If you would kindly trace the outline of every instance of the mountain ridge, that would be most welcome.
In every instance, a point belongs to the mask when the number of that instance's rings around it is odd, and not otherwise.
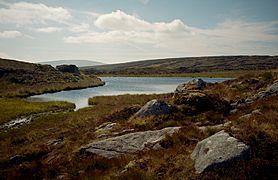
[[[83,67],[81,68],[84,72],[88,74],[105,75],[131,75],[129,74],[137,75],[170,74],[196,73],[201,72],[225,71],[238,70],[262,70],[273,69],[278,68],[278,56],[267,56],[257,55],[247,56],[241,55],[243,56],[215,56],[193,57],[169,58],[164,59],[146,60],[116,64],[98,65],[100,66]]]

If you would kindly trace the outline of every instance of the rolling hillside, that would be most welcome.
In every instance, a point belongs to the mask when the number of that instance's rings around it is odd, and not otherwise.
[[[62,71],[55,68],[49,65],[44,65],[5,59],[0,59],[0,84],[1,82],[0,91],[0,97],[25,96],[36,94],[40,94],[46,92],[54,92],[69,89],[75,89],[88,87],[102,85],[103,83],[100,79],[92,75],[88,75],[80,74],[78,68],[76,73],[71,73]]]
[[[142,75],[165,74],[163,75],[172,74],[183,74],[187,73],[208,72],[226,71],[239,70],[260,70],[273,69],[278,68],[278,56],[213,56],[209,57],[197,57],[177,58],[173,58],[152,60],[148,60],[140,61],[118,64],[105,65],[89,67],[83,67],[82,69],[86,74],[111,75]]]
[[[56,61],[52,61],[38,62],[41,64],[48,64],[54,67],[58,66],[56,65],[71,64],[76,65],[78,67],[92,66],[103,65],[105,64],[100,62],[95,61],[85,60],[54,60]]]

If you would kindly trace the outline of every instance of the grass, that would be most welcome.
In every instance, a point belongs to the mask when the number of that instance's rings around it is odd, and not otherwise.
[[[54,170],[58,173],[69,168],[68,174],[72,171],[76,172],[74,169],[78,162],[70,160],[76,156],[74,152],[81,146],[91,142],[95,139],[94,128],[106,121],[108,116],[127,107],[138,105],[140,106],[144,104],[148,101],[155,98],[164,98],[165,95],[123,95],[121,96],[101,97],[97,97],[90,99],[90,103],[96,104],[95,106],[82,109],[74,112],[50,114],[43,117],[38,117],[31,123],[18,129],[5,132],[0,132],[0,146],[2,147],[0,151],[0,162],[1,176],[8,177],[15,173],[19,176],[24,174],[28,177],[32,176],[32,174],[26,173],[33,168],[39,168],[37,175],[41,173],[43,177],[48,177],[50,172]],[[24,172],[11,166],[5,167],[9,162],[9,158],[15,155],[20,155],[26,157],[32,157],[36,154],[44,154],[44,159],[40,159],[43,157],[35,156],[36,158],[25,160]],[[47,145],[48,141],[60,138],[63,137],[63,144],[56,147],[56,146]],[[130,125],[126,124],[122,128],[128,127]],[[43,164],[35,164],[40,161]],[[10,106],[8,107],[11,109],[14,107]],[[21,109],[24,106],[20,106]]]
[[[27,116],[31,114],[35,114],[45,112],[63,111],[66,110],[73,110],[75,106],[74,104],[66,102],[54,102],[56,101],[48,102],[29,102],[25,100],[21,99],[14,99],[0,98],[0,115],[1,113],[0,120],[0,124],[2,124],[10,120],[23,116]]]

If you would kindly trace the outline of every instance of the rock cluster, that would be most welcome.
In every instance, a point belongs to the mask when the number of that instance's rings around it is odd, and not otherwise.
[[[233,109],[229,112],[232,113],[236,112],[238,107],[244,106],[250,104],[251,104],[256,101],[262,99],[273,96],[277,96],[278,94],[278,82],[276,81],[271,85],[267,87],[265,91],[262,91],[252,96],[242,100],[238,102],[232,103],[231,106]]]

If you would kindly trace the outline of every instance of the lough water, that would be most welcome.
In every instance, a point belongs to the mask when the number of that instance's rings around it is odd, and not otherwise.
[[[88,97],[111,95],[132,94],[153,94],[166,93],[173,92],[178,85],[185,82],[192,80],[194,78],[174,77],[103,77],[102,80],[106,82],[105,86],[75,90],[63,91],[55,93],[48,93],[40,95],[30,96],[32,97],[27,98],[32,101],[66,101],[70,102],[75,103],[77,109],[83,108],[88,106]],[[221,82],[227,80],[229,78],[201,78],[207,82]]]

